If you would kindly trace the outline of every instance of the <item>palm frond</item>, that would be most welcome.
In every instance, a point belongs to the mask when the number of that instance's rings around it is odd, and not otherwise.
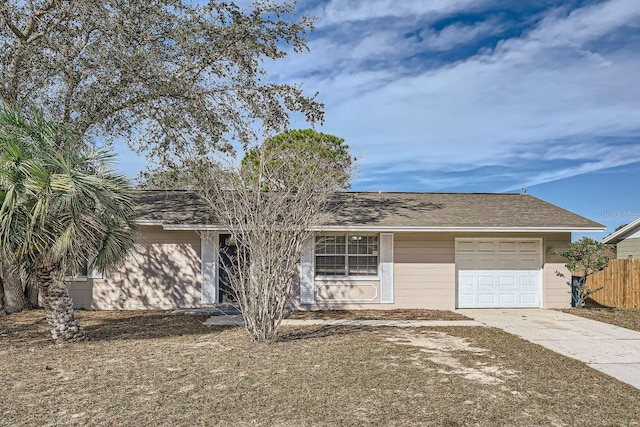
[[[86,149],[72,132],[44,119],[40,112],[30,117],[6,108],[0,108],[0,229],[1,255],[5,259],[23,263],[26,258],[32,263],[44,260],[62,265],[73,270],[85,265],[95,257],[95,266],[102,270],[122,259],[133,245],[135,232],[134,214],[130,183],[125,177],[114,173],[111,168],[115,155],[104,149],[92,151]]]

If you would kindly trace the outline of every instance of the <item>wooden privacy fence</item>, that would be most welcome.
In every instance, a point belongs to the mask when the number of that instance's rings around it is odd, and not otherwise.
[[[591,295],[590,298],[599,304],[610,307],[633,309],[640,309],[640,259],[612,259],[605,270],[592,275],[587,278],[587,286],[592,289],[600,287],[604,287],[603,289]]]

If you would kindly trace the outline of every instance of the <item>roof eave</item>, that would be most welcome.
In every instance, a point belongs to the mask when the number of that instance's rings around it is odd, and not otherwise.
[[[601,243],[608,244],[616,244],[622,240],[628,235],[633,233],[638,229],[640,229],[640,217],[634,221],[628,224],[624,227],[601,240]]]
[[[340,232],[348,232],[352,231],[363,232],[497,232],[501,233],[508,232],[579,232],[601,232],[605,231],[606,227],[569,227],[565,226],[555,227],[494,227],[472,226],[380,226],[358,225],[350,225],[346,226],[323,226],[313,227],[311,231]],[[161,225],[164,230],[173,231],[222,231],[226,229],[220,225],[202,224],[166,224],[155,221],[139,221],[138,224],[143,225]]]
[[[495,227],[473,226],[326,226],[322,227],[314,227],[312,231],[366,231],[389,232],[578,232],[601,232],[605,231],[606,227],[568,227],[564,226],[558,227]]]

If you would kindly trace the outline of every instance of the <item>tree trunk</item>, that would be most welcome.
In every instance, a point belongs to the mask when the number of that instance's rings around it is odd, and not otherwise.
[[[28,280],[25,286],[25,294],[30,304],[31,308],[40,308],[40,304],[39,295],[40,294],[38,286],[35,280]]]
[[[25,295],[23,283],[18,274],[12,273],[4,270],[3,275],[4,305],[4,310],[8,313],[16,313],[31,308],[29,301]]]
[[[4,283],[2,278],[0,275],[0,312],[4,311]]]
[[[39,266],[36,270],[36,276],[40,289],[45,307],[49,311],[48,316],[48,320],[52,328],[51,332],[53,340],[58,344],[83,341],[88,339],[87,335],[80,325],[74,314],[72,300],[62,278],[59,265],[53,265],[51,266]]]

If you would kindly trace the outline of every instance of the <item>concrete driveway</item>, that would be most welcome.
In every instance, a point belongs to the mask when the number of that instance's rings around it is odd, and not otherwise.
[[[584,362],[593,368],[640,389],[640,333],[623,328],[557,311],[540,309],[461,309],[456,311],[485,325],[498,328],[561,354]]]

